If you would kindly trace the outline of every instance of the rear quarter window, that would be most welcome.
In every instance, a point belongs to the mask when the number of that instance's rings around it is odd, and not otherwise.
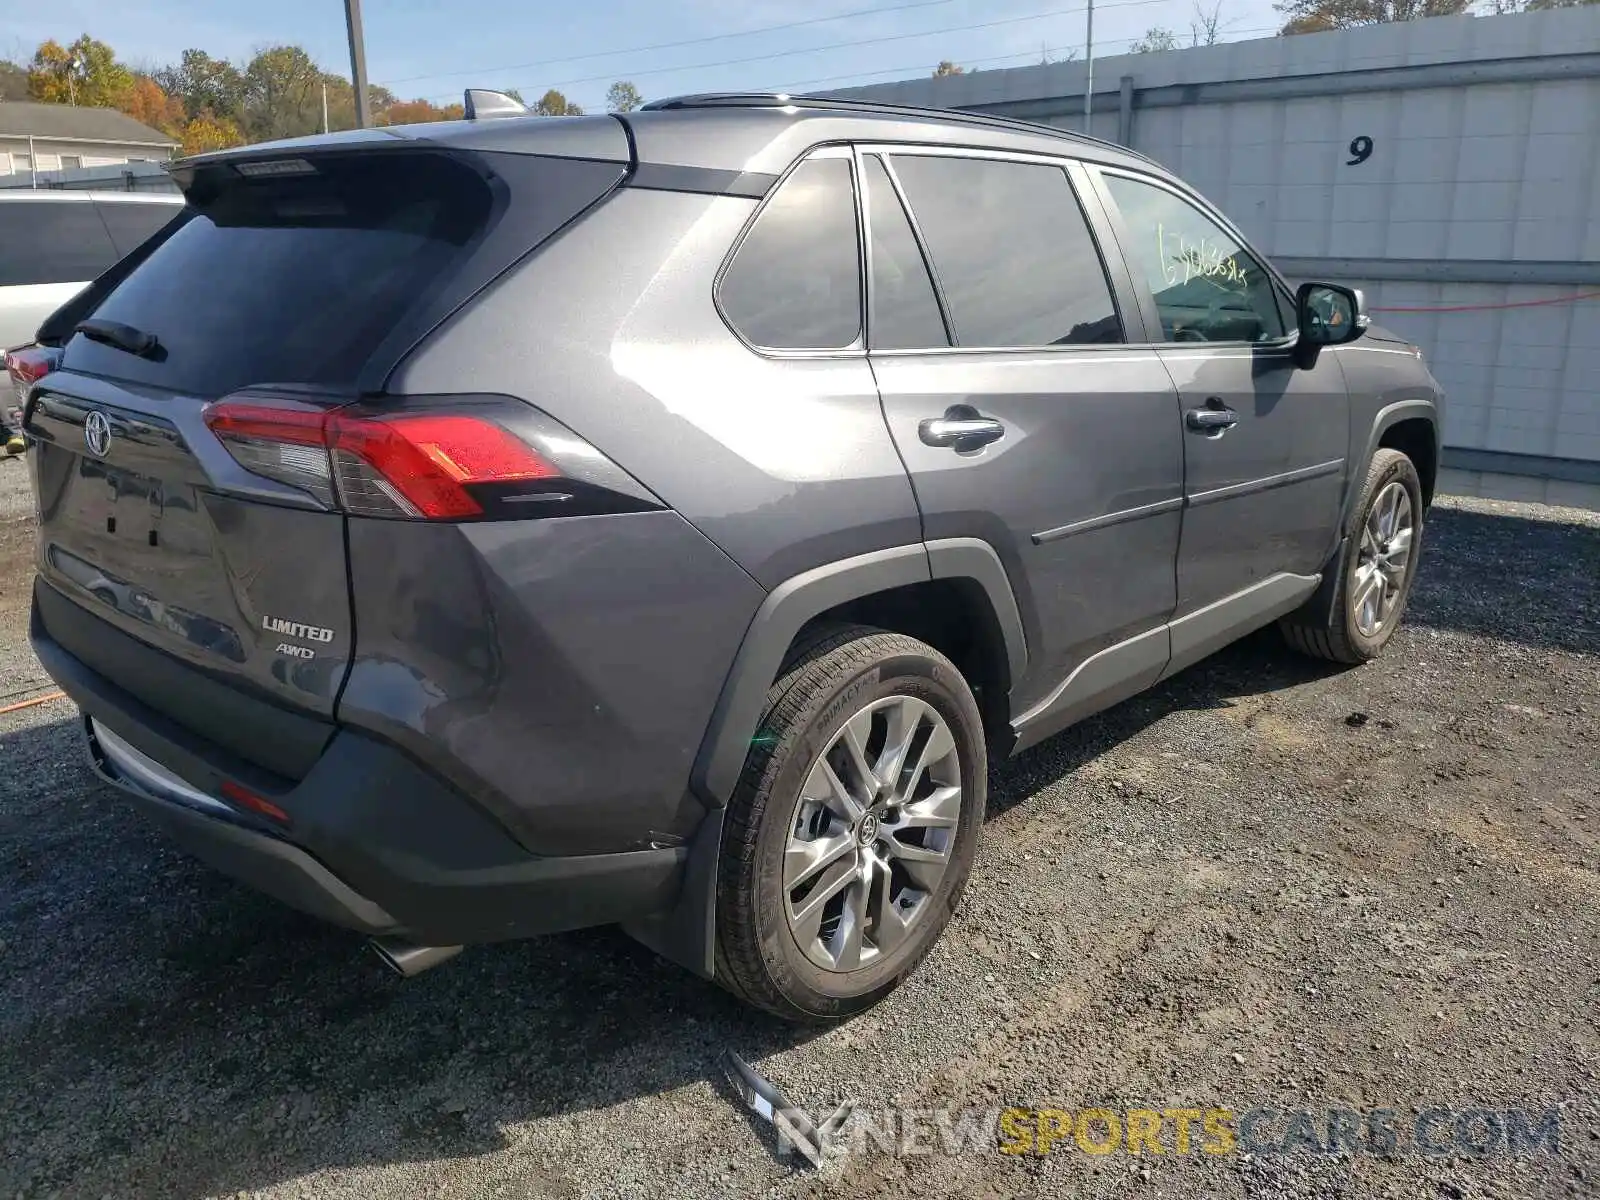
[[[0,286],[89,282],[120,257],[93,202],[86,199],[0,202]]]
[[[851,164],[845,157],[813,158],[797,167],[767,202],[738,247],[720,282],[719,297],[725,318],[752,346],[784,350],[848,348],[858,340],[861,329],[861,263]]]

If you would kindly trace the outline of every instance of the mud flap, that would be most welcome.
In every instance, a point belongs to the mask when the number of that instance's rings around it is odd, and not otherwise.
[[[1299,609],[1283,618],[1285,622],[1309,628],[1332,629],[1335,615],[1339,612],[1344,583],[1346,554],[1349,538],[1347,534],[1341,537],[1332,556],[1322,572],[1322,581],[1316,590]]]
[[[717,874],[721,848],[724,808],[718,807],[709,810],[691,839],[680,892],[677,901],[667,910],[624,923],[621,927],[626,934],[670,961],[707,979],[715,978],[715,922]]]

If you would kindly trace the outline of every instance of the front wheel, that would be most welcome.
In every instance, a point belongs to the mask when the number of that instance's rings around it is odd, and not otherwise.
[[[1347,664],[1364,663],[1380,655],[1398,628],[1416,575],[1424,510],[1420,480],[1411,459],[1398,450],[1380,449],[1374,453],[1356,508],[1357,520],[1339,561],[1329,568],[1339,570],[1340,585],[1326,598],[1321,592],[1304,608],[1285,618],[1280,627],[1291,646],[1309,655]]]
[[[726,815],[717,890],[717,979],[742,999],[790,1020],[819,1021],[845,1018],[879,1001],[916,967],[941,935],[964,889],[985,807],[986,753],[979,710],[960,671],[932,647],[903,635],[853,626],[831,634],[800,654],[773,685],[746,767]]]

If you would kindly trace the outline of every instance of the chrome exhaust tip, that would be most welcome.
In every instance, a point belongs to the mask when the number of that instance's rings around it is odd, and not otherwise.
[[[410,978],[441,964],[459,954],[463,949],[462,945],[449,946],[423,946],[388,938],[373,938],[369,944],[380,959],[390,968],[402,977]]]

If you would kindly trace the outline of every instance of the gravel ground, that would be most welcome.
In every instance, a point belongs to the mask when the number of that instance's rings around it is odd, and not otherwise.
[[[0,716],[0,1195],[540,1196],[897,1195],[941,1196],[1506,1197],[1600,1195],[1600,856],[1596,750],[1600,743],[1600,514],[1451,499],[1436,507],[1408,623],[1383,663],[1343,672],[1294,658],[1263,633],[999,769],[968,900],[922,971],[877,1011],[826,1033],[777,1026],[609,930],[475,950],[412,982],[389,979],[351,935],[319,926],[229,883],[170,849],[86,770],[71,706],[61,701]],[[736,1048],[805,1106],[1022,1107],[1368,1109],[1560,1107],[1560,1152],[1502,1156],[1174,1154],[1088,1156],[1068,1144],[1049,1156],[1004,1157],[992,1142],[963,1154],[891,1155],[869,1145],[814,1172],[778,1159],[770,1130],[741,1115],[715,1063],[723,1047]],[[42,686],[23,635],[30,533],[16,518],[0,526],[0,692]],[[0,512],[13,511],[18,466],[0,464]]]

